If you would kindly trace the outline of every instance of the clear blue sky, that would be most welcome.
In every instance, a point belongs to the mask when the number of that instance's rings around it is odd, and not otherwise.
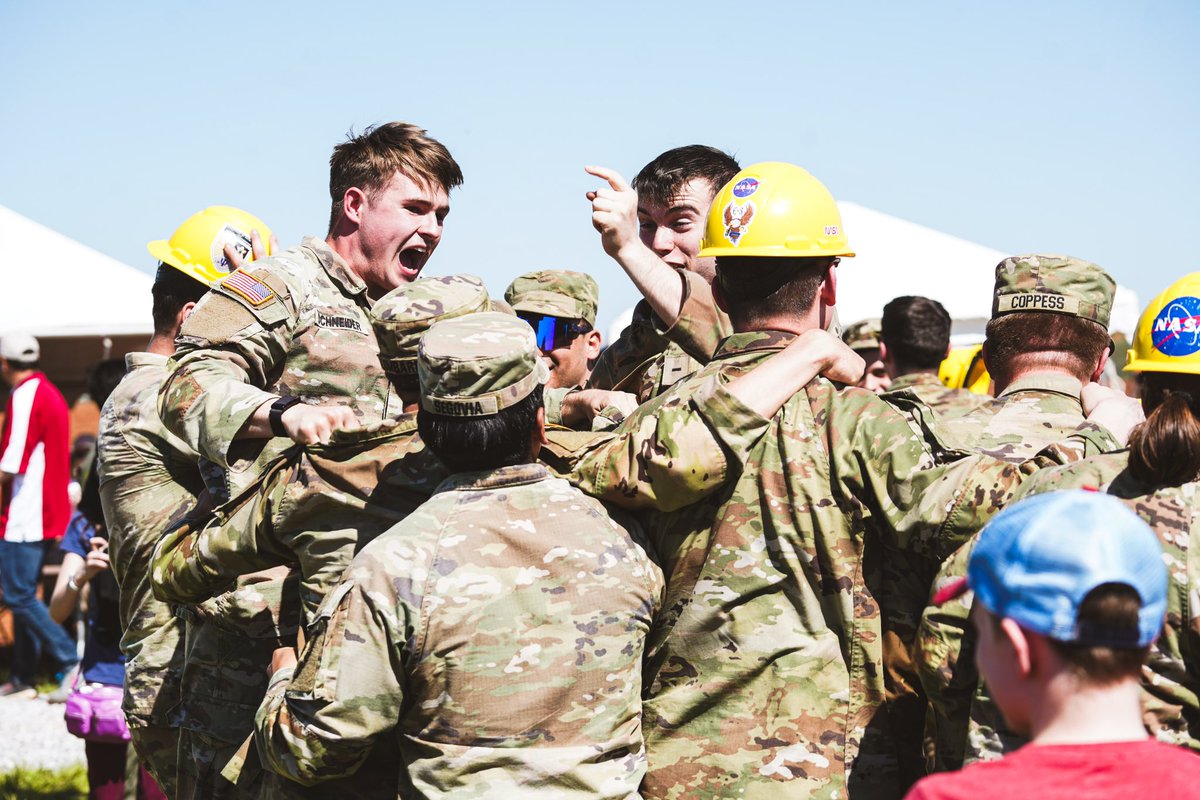
[[[450,147],[466,173],[430,273],[474,272],[496,292],[527,268],[558,267],[589,270],[602,282],[602,322],[634,300],[634,290],[600,250],[583,194],[596,183],[581,170],[585,163],[603,163],[631,175],[651,157],[671,146],[701,141],[731,150],[746,164],[767,159],[799,162],[843,198],[1002,250],[1064,252],[1095,260],[1147,301],[1176,276],[1200,268],[1193,238],[1199,226],[1200,4],[1193,2],[1031,2],[483,3],[51,2],[0,0],[0,203],[132,265],[151,269],[145,241],[167,236],[185,217],[209,203],[240,205],[268,221],[285,245],[326,230],[328,154],[349,128],[395,119],[419,122]]]

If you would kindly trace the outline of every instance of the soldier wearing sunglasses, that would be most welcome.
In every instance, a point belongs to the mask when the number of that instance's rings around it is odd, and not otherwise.
[[[584,386],[601,351],[602,335],[594,329],[598,300],[598,285],[592,277],[584,273],[562,270],[540,270],[521,275],[506,289],[504,297],[520,317],[534,329],[537,345],[550,369],[548,388],[568,388]]]

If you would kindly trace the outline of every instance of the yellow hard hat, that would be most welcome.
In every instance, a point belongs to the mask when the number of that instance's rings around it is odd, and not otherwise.
[[[965,388],[975,394],[991,395],[991,379],[982,357],[982,343],[952,349],[939,366],[938,376],[942,384],[950,388]]]
[[[736,174],[718,193],[709,209],[700,257],[742,256],[773,257],[848,257],[856,255],[850,248],[838,207],[824,185],[802,168],[785,162],[763,162],[748,167]]]
[[[1139,319],[1132,344],[1127,353],[1126,370],[1134,372],[1162,372],[1200,374],[1200,271],[1179,279],[1156,297],[1146,308]]]
[[[147,244],[148,251],[162,263],[169,264],[208,286],[213,286],[235,269],[224,254],[224,245],[231,244],[247,262],[255,260],[251,244],[251,231],[256,229],[268,251],[272,232],[259,218],[243,210],[228,206],[211,206],[190,217],[174,232],[169,240],[155,240]]]

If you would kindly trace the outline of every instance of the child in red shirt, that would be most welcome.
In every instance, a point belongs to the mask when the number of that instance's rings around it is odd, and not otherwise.
[[[1031,737],[1031,743],[998,761],[971,765],[961,771],[930,776],[916,784],[905,800],[993,799],[1066,796],[1096,800],[1111,798],[1200,796],[1200,760],[1191,752],[1149,739],[1141,722],[1139,677],[1141,665],[1160,630],[1167,603],[1167,577],[1157,539],[1147,526],[1114,497],[1072,490],[1036,496],[1003,510],[981,533],[969,563],[967,579],[942,591],[934,602],[943,602],[969,589],[975,593],[971,620],[978,633],[977,658],[981,673],[1010,727]]]

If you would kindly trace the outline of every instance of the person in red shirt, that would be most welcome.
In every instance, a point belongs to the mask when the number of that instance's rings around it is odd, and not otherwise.
[[[60,689],[50,696],[51,701],[65,702],[78,660],[75,643],[64,628],[54,622],[44,604],[35,597],[47,540],[61,539],[72,512],[67,492],[69,477],[68,410],[63,396],[36,367],[41,350],[35,337],[17,333],[0,337],[0,376],[11,388],[0,443],[0,589],[13,615],[14,643],[12,679],[0,688],[0,696],[29,696],[35,694],[32,685],[43,647],[59,669]]]
[[[1029,735],[1032,742],[998,761],[975,763],[961,771],[930,776],[915,784],[905,800],[983,800],[1053,796],[1058,792],[1095,800],[1150,794],[1165,797],[1192,797],[1200,784],[1200,758],[1186,749],[1151,740],[1142,724],[1139,676],[1149,648],[1160,632],[1167,605],[1167,574],[1157,536],[1131,511],[1112,496],[1079,490],[1045,493],[1014,504],[996,516],[981,533],[970,558],[967,578],[944,588],[933,601],[940,604],[970,589],[975,593],[971,619],[979,635],[976,658],[991,693],[1012,730]]]

